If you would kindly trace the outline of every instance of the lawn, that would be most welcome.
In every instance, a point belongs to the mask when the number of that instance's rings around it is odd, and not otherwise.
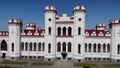
[[[37,61],[39,62],[34,62],[30,65],[53,65],[55,63],[51,62],[43,62]]]
[[[80,67],[87,66],[94,67],[98,67],[98,65],[97,64],[93,64],[81,63],[74,63],[74,66],[79,66]]]
[[[7,66],[0,66],[0,68],[21,68],[23,67],[19,67]]]
[[[103,67],[120,67],[120,64],[102,64]]]
[[[21,65],[25,65],[29,62],[21,61],[13,61],[5,60],[1,62],[0,63],[1,64],[12,64]]]

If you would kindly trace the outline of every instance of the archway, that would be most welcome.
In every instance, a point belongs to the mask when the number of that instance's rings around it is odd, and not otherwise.
[[[7,44],[5,40],[2,40],[1,45],[1,51],[7,51]]]

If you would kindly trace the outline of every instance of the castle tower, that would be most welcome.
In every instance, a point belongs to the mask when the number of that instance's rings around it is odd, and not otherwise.
[[[56,37],[55,26],[55,20],[56,12],[56,8],[53,6],[46,6],[45,9],[45,41],[46,39],[45,44],[45,61],[53,61],[54,60],[56,55],[54,54],[56,54],[55,43],[56,38],[55,40]]]
[[[117,19],[112,19],[114,20],[110,20],[110,24],[109,24],[111,32],[111,61],[114,62],[120,62],[120,40],[119,42],[120,38],[120,19],[116,20]]]
[[[73,12],[74,16],[74,20],[73,31],[73,46],[74,44],[73,51],[74,51],[73,54],[73,60],[79,62],[83,62],[84,60],[84,48],[85,50],[84,45],[85,45],[84,42],[85,34],[84,36],[85,26],[85,13],[86,9],[85,6],[75,6]]]
[[[9,40],[8,53],[8,59],[10,59],[15,60],[20,59],[21,51],[20,50],[21,46],[20,48],[21,42],[21,35],[22,25],[22,21],[19,19],[10,19],[9,22]]]

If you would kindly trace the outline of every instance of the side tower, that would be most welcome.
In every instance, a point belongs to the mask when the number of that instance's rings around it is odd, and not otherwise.
[[[117,20],[115,19],[111,20],[110,19],[110,23],[109,26],[110,24],[111,36],[111,61],[114,62],[120,62],[120,19]]]
[[[20,48],[21,42],[21,33],[22,25],[22,21],[19,19],[10,19],[9,22],[9,40],[8,53],[8,59],[15,60],[20,59],[21,52],[20,50],[21,46]]]
[[[86,10],[85,6],[75,6],[73,12],[74,16],[74,20],[73,31],[73,46],[74,44],[73,49],[73,61],[82,62],[84,62],[84,57],[85,59],[84,54],[84,50],[85,49],[84,46],[85,48],[84,43],[85,34],[84,36],[85,26],[85,14]]]
[[[56,54],[55,44],[56,40],[56,36],[55,27],[56,29],[55,24],[55,18],[57,11],[56,13],[56,8],[53,6],[46,6],[45,9],[45,61],[53,61],[56,57],[55,58]]]

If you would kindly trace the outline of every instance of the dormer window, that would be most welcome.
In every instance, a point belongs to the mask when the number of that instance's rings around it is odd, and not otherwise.
[[[49,18],[48,20],[51,21],[53,19]]]

